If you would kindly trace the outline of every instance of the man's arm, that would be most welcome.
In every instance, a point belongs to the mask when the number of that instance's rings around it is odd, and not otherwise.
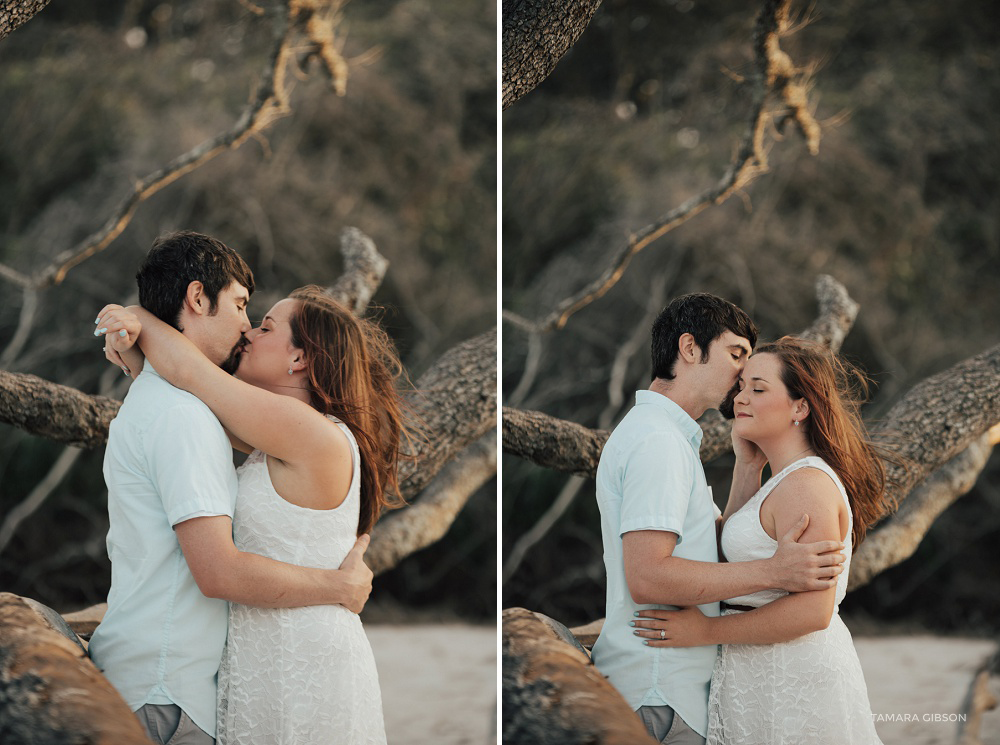
[[[748,562],[720,563],[694,561],[673,556],[678,536],[673,532],[648,530],[628,532],[623,537],[623,555],[626,580],[633,600],[638,604],[658,604],[686,606],[713,602],[768,589],[783,589],[793,592],[824,590],[834,586],[842,568],[842,542],[829,540],[806,544],[796,543],[810,524],[808,515],[804,513],[797,524],[784,534],[773,558]]]
[[[652,610],[641,612],[642,617],[650,616],[661,619],[657,621],[636,620],[637,636],[647,637],[649,646],[701,646],[715,644],[770,644],[788,641],[829,626],[836,603],[835,584],[825,590],[795,593],[778,599],[752,611],[710,618],[704,616],[697,607],[675,612]],[[812,469],[802,469],[787,477],[769,497],[776,531],[789,529],[790,517],[803,510],[814,516],[802,538],[809,540],[828,540],[842,536],[840,513],[844,508],[843,499],[834,483],[825,473]]]
[[[363,555],[370,541],[369,535],[361,536],[338,569],[334,570],[300,567],[239,550],[233,544],[231,519],[225,515],[189,519],[175,525],[175,532],[191,572],[203,595],[251,606],[273,608],[339,604],[359,614],[370,594],[373,574],[363,561]]]

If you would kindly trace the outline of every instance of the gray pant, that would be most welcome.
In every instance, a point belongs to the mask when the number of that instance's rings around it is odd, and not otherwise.
[[[147,704],[141,707],[135,713],[150,739],[160,745],[215,745],[215,739],[195,725],[184,711],[177,705],[163,705]]]
[[[638,709],[637,713],[651,735],[655,740],[663,745],[705,745],[705,739],[687,725],[681,717],[676,715],[672,707],[665,706],[643,706]]]

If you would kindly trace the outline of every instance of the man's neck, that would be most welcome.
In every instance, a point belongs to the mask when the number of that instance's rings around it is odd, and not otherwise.
[[[670,399],[689,415],[692,419],[696,420],[704,413],[707,408],[701,400],[696,391],[680,383],[676,380],[668,380],[661,378],[655,378],[647,390],[658,393]]]

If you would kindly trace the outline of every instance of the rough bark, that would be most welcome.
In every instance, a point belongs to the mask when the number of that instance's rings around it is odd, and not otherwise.
[[[887,495],[900,501],[918,484],[1000,421],[1000,344],[975,357],[958,363],[950,368],[919,383],[896,404],[885,417],[871,428],[872,437],[885,443],[904,462],[887,464],[888,474],[893,483],[887,488]]]
[[[415,384],[416,392],[409,397],[409,403],[424,437],[413,440],[407,452],[413,459],[402,462],[398,472],[403,497],[410,498],[419,493],[446,463],[471,443],[496,427],[497,404],[496,381],[497,338],[495,328],[454,347],[443,355]]]
[[[521,608],[503,610],[502,625],[503,668],[502,675],[502,739],[504,743],[543,743],[547,745],[577,745],[582,742],[597,745],[637,745],[654,742],[627,703],[593,665],[588,655],[567,629],[549,619]]]
[[[854,590],[865,585],[881,572],[904,561],[913,554],[937,517],[952,503],[972,489],[988,460],[995,443],[988,432],[975,440],[971,445],[948,462],[909,494],[896,514],[880,528],[872,532],[859,547],[852,558],[849,583],[849,589]]]
[[[68,745],[78,743],[92,743],[96,745],[151,745],[138,721],[113,687],[97,670],[81,648],[59,631],[25,599],[9,593],[0,594],[0,741],[26,745]]]
[[[380,254],[371,238],[357,228],[347,227],[342,231],[340,239],[340,252],[344,259],[345,271],[327,291],[356,315],[360,315],[367,307],[374,293],[381,284],[388,266],[388,261]]]
[[[502,414],[502,437],[504,452],[516,455],[543,467],[562,472],[594,477],[602,448],[610,433],[606,430],[595,430],[536,411],[522,410],[504,407]]]
[[[436,542],[445,535],[458,514],[473,494],[497,474],[497,437],[494,429],[475,442],[442,469],[412,505],[383,517],[372,531],[372,541],[364,559],[376,576],[394,567],[405,557]]]
[[[86,394],[72,388],[47,381],[33,375],[0,370],[0,421],[13,425],[25,431],[63,444],[89,448],[98,447],[106,442],[109,425],[122,403],[110,398]]]
[[[547,78],[558,62],[588,26],[601,0],[502,0],[502,106],[504,110]]]
[[[0,0],[0,41],[17,28],[25,23],[48,5],[51,0]]]

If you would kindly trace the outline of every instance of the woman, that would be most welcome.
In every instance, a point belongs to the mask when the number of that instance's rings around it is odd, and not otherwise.
[[[401,401],[393,383],[401,368],[386,334],[377,325],[355,317],[317,287],[305,287],[273,306],[259,327],[248,332],[235,378],[222,371],[177,331],[140,308],[106,307],[100,314],[100,328],[137,344],[154,369],[167,381],[203,399],[227,429],[235,448],[251,454],[241,468],[233,529],[236,547],[295,565],[338,568],[358,535],[369,532],[387,501],[387,491],[397,491],[396,472],[399,438],[403,431]],[[380,692],[373,657],[358,616],[340,605],[267,610],[231,603],[227,646],[219,672],[218,743],[385,743]],[[124,354],[131,371],[141,368],[142,358],[133,348]]]
[[[846,592],[852,549],[861,541],[867,528],[890,508],[884,495],[885,469],[867,438],[848,384],[853,373],[828,350],[803,340],[787,337],[758,348],[743,370],[732,432],[738,469],[756,471],[756,486],[746,491],[735,488],[723,517],[721,548],[727,561],[743,561],[771,557],[777,545],[776,537],[785,534],[804,512],[811,518],[801,541],[852,539],[845,549],[844,570],[830,590],[791,594],[774,589],[728,600],[718,618],[707,618],[696,608],[674,611],[643,611],[642,615],[660,620],[636,620],[636,632],[648,645],[682,647],[722,644],[711,683],[707,743],[775,744],[829,743],[838,745],[879,743],[858,658],[848,631],[836,611]],[[774,475],[760,489],[760,472],[769,463]]]

